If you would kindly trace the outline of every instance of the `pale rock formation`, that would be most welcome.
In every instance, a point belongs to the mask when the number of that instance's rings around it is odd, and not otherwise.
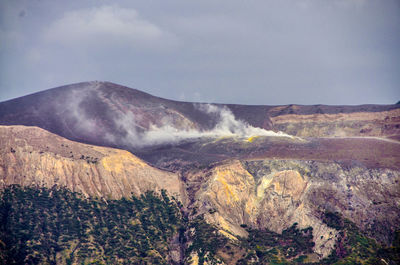
[[[157,191],[164,189],[168,191],[170,195],[180,198],[182,190],[181,183],[177,174],[164,171],[152,167],[127,151],[78,143],[63,138],[36,127],[14,126],[0,126],[0,185],[4,186],[12,184],[19,184],[24,186],[35,185],[50,187],[55,185],[65,187],[73,191],[80,192],[87,196],[93,196],[111,198],[131,197],[131,193],[138,195],[150,190]]]
[[[220,232],[233,240],[238,236],[246,236],[246,231],[239,225],[243,224],[260,229],[266,228],[279,233],[297,222],[299,228],[313,227],[313,233],[315,245],[314,251],[321,257],[326,257],[335,245],[338,231],[327,226],[322,220],[323,211],[327,210],[340,212],[364,230],[383,241],[391,241],[387,237],[388,231],[394,230],[400,217],[400,188],[398,183],[400,179],[400,172],[387,169],[369,169],[357,167],[344,168],[335,162],[322,163],[309,161],[281,160],[250,161],[244,162],[232,160],[218,164],[206,171],[190,173],[187,183],[192,191],[192,207],[196,207],[200,213],[204,213],[208,222],[215,224],[221,228]],[[380,227],[382,231],[374,231],[375,227]],[[388,214],[382,218],[383,211]]]

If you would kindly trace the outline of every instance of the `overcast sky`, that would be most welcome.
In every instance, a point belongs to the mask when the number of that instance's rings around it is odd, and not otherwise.
[[[109,81],[139,89],[160,97],[188,101],[252,104],[362,104],[367,103],[390,104],[400,101],[400,0],[283,0],[241,1],[203,0],[199,1],[177,0],[149,0],[143,1],[123,0],[0,0],[0,101],[14,98],[61,85],[92,80]]]

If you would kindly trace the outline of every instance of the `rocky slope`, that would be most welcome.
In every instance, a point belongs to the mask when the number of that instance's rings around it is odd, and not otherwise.
[[[400,220],[400,173],[399,169],[377,168],[369,168],[359,164],[350,165],[331,161],[319,161],[276,159],[228,159],[201,167],[189,166],[186,170],[175,173],[168,172],[151,167],[145,162],[126,151],[83,144],[68,140],[35,127],[15,126],[0,126],[0,175],[2,188],[11,184],[46,186],[50,188],[56,185],[91,196],[109,198],[129,197],[131,193],[139,195],[149,190],[165,189],[172,195],[182,200],[187,208],[187,212],[196,212],[191,218],[203,213],[207,222],[217,225],[220,233],[235,241],[240,237],[247,237],[247,232],[243,226],[261,229],[266,228],[278,233],[296,223],[302,228],[312,227],[315,245],[314,252],[321,258],[329,255],[337,242],[338,232],[324,223],[322,217],[325,211],[338,212],[353,222],[364,232],[382,242],[390,243]]]
[[[148,190],[156,190],[165,189],[172,195],[180,197],[181,191],[181,184],[177,174],[164,171],[151,167],[145,162],[126,151],[77,143],[58,136],[36,127],[14,126],[0,126],[0,183],[2,187],[12,184],[19,184],[23,186],[37,185],[51,188],[55,185],[66,187],[72,191],[80,192],[88,196],[111,198],[129,197],[131,193],[139,195]]]
[[[233,158],[242,160],[249,159],[286,159],[309,160],[325,162],[336,161],[346,166],[360,165],[370,168],[381,168],[400,169],[400,142],[396,140],[376,137],[319,138],[308,138],[255,136],[249,137],[234,137],[228,136],[215,139],[198,139],[188,142],[180,143],[163,147],[151,147],[134,152],[147,161],[162,168],[166,168],[178,172],[194,166],[199,167],[205,167],[211,163],[220,161],[229,160]]]
[[[351,222],[366,236],[374,238],[380,243],[388,245],[393,241],[400,219],[400,105],[326,106],[252,106],[184,103],[158,98],[136,90],[105,82],[87,82],[53,89],[6,102],[0,103],[0,154],[0,187],[4,188],[12,184],[27,186],[64,187],[91,197],[110,199],[127,198],[132,194],[139,195],[151,190],[159,191],[163,189],[181,201],[182,219],[199,227],[187,227],[171,240],[174,261],[187,263],[191,260],[183,253],[196,243],[190,233],[201,228],[211,233],[203,235],[215,236],[213,225],[218,233],[230,242],[216,252],[191,252],[192,261],[200,261],[205,257],[213,255],[226,264],[234,264],[240,260],[244,262],[258,262],[253,249],[240,247],[247,236],[254,237],[252,230],[270,233],[287,233],[296,224],[307,238],[311,226],[314,254],[307,254],[307,262],[316,262],[335,252],[345,256],[342,246],[347,234],[326,221],[326,213],[336,213]],[[297,256],[284,256],[279,250],[277,256],[294,260]],[[293,241],[282,236],[283,246]],[[211,226],[202,223],[200,216]],[[265,245],[265,252],[272,248]]]
[[[192,207],[197,208],[199,212],[204,213],[209,222],[216,223],[223,229],[234,235],[246,236],[246,231],[240,226],[244,224],[251,227],[267,228],[276,232],[280,232],[294,223],[298,223],[300,228],[313,227],[314,234],[315,250],[321,257],[326,257],[336,243],[337,231],[327,226],[322,220],[323,213],[327,211],[338,212],[355,223],[364,231],[383,242],[390,242],[400,219],[400,171],[385,169],[368,169],[361,166],[346,167],[334,162],[324,162],[289,160],[269,160],[231,161],[218,164],[209,169],[199,172],[193,171],[188,174],[187,184],[191,195]]]
[[[201,132],[208,131],[221,125],[226,125],[230,131],[237,131],[237,121],[241,121],[253,127],[282,132],[303,137],[363,136],[396,137],[400,134],[400,105],[327,106],[323,105],[307,106],[296,105],[280,106],[256,106],[213,104],[213,109],[206,104],[180,102],[159,98],[137,90],[111,83],[94,81],[69,85],[51,89],[30,95],[0,103],[0,125],[19,125],[36,126],[72,140],[92,144],[122,148],[133,152],[144,145],[153,145],[161,136],[170,135],[167,140],[171,141],[178,136],[175,132],[182,131],[186,132],[185,138],[194,132]],[[230,115],[236,120],[234,121],[225,119]]]
[[[375,136],[399,139],[400,131],[400,109],[396,109],[374,112],[360,111],[349,113],[321,113],[317,111],[313,114],[308,114],[304,115],[298,114],[284,114],[271,117],[271,121],[275,129],[283,131],[290,134],[302,137],[340,137],[363,136]],[[271,110],[272,114],[278,108],[275,108]]]

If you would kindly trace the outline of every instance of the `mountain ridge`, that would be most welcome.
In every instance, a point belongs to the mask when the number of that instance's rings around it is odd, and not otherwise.
[[[314,104],[303,104],[291,103],[274,105],[264,104],[240,104],[234,103],[212,102],[208,102],[188,101],[172,99],[160,97],[136,88],[133,88],[126,85],[122,85],[109,81],[94,80],[92,81],[83,81],[64,85],[50,88],[31,93],[13,98],[7,99],[0,102],[3,103],[16,100],[24,97],[37,95],[53,91],[64,89],[69,89],[72,87],[77,87],[86,85],[91,84],[98,84],[108,86],[116,86],[127,89],[132,90],[136,93],[142,94],[143,96],[147,96],[164,100],[171,101],[179,103],[190,103],[209,104],[224,105],[247,106],[253,106],[257,107],[261,106],[276,107],[282,107],[287,106],[289,107],[294,106],[298,106],[302,107],[306,106],[319,107],[325,106],[330,107],[364,107],[364,109],[356,109],[359,110],[365,110],[371,106],[377,106],[376,111],[381,107],[399,105],[400,101],[392,104],[369,103],[367,104],[322,104],[318,103]],[[374,112],[374,109],[370,110]]]
[[[0,125],[18,125],[37,126],[72,140],[92,144],[122,148],[132,151],[136,149],[132,144],[132,137],[140,138],[140,134],[152,127],[159,129],[169,126],[175,130],[185,132],[192,130],[203,131],[209,131],[216,127],[224,114],[232,115],[232,119],[243,122],[253,127],[267,130],[278,131],[302,137],[345,136],[367,136],[390,137],[398,138],[400,134],[400,121],[398,117],[400,112],[400,105],[327,106],[323,105],[305,106],[296,105],[276,106],[190,103],[169,100],[153,96],[144,92],[108,82],[96,82],[79,83],[51,89],[0,103]],[[133,127],[136,135],[128,135]],[[211,110],[207,105],[213,106],[217,110]]]
[[[174,196],[183,221],[190,224],[186,227],[174,227],[175,234],[164,241],[162,254],[169,248],[171,264],[210,264],[219,260],[225,264],[256,264],[260,262],[289,262],[293,264],[330,264],[341,260],[364,263],[377,253],[377,245],[390,245],[394,239],[400,217],[400,105],[323,106],[319,105],[254,106],[225,104],[207,104],[172,101],[108,82],[85,82],[52,89],[0,103],[0,192],[16,184],[28,188],[22,192],[34,193],[36,189],[51,189],[56,186],[81,193],[88,198],[99,198],[124,204],[131,195],[140,196],[149,191]],[[155,254],[149,251],[140,253],[143,259]],[[384,255],[380,254],[385,264],[394,264]],[[308,250],[302,254],[298,250],[305,246]],[[144,216],[139,222],[149,223]],[[22,193],[16,188],[17,195]]]

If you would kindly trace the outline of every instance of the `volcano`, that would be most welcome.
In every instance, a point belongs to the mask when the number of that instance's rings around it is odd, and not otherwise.
[[[94,81],[60,87],[0,103],[0,125],[15,125],[36,126],[71,140],[91,144],[125,149],[146,159],[151,163],[161,165],[157,159],[158,155],[167,156],[167,160],[174,160],[175,156],[190,160],[199,160],[197,154],[210,158],[208,162],[234,157],[266,157],[297,158],[354,161],[364,163],[368,166],[378,166],[382,163],[388,167],[397,168],[398,163],[390,163],[386,156],[398,158],[397,148],[386,148],[400,137],[400,105],[327,106],[323,105],[305,106],[298,105],[276,106],[256,106],[212,104],[181,102],[159,98],[137,90],[111,83]],[[250,145],[242,145],[238,139],[249,138],[258,139]],[[371,147],[374,152],[365,152],[366,147]]]
[[[270,264],[277,261],[287,264],[330,264],[338,261],[395,264],[400,215],[400,104],[347,106],[304,105],[262,106],[181,102],[156,97],[138,90],[107,82],[93,81],[58,87],[0,103],[0,186],[2,190],[2,217],[3,223],[0,241],[1,259],[18,263],[17,257],[48,262],[67,264],[98,262],[102,263],[189,264],[219,262],[225,264]],[[75,212],[66,206],[43,207],[47,221],[23,215],[38,201],[67,201],[81,193],[74,203],[85,214],[69,221],[77,226],[71,230],[63,230],[60,220],[66,216],[75,216]],[[39,229],[40,239],[21,228],[18,220],[26,221],[26,228]],[[106,222],[101,223],[107,211],[111,211],[112,224],[118,223],[121,231]],[[51,255],[40,248],[44,243],[53,246]],[[66,208],[70,210],[60,217],[56,212]],[[76,220],[85,224],[86,230],[80,227]],[[42,238],[55,238],[51,244]],[[162,229],[170,234],[161,237]],[[130,207],[133,202],[136,213]],[[88,216],[97,216],[87,221]],[[37,219],[39,224],[30,224]],[[99,234],[105,239],[96,239]]]

